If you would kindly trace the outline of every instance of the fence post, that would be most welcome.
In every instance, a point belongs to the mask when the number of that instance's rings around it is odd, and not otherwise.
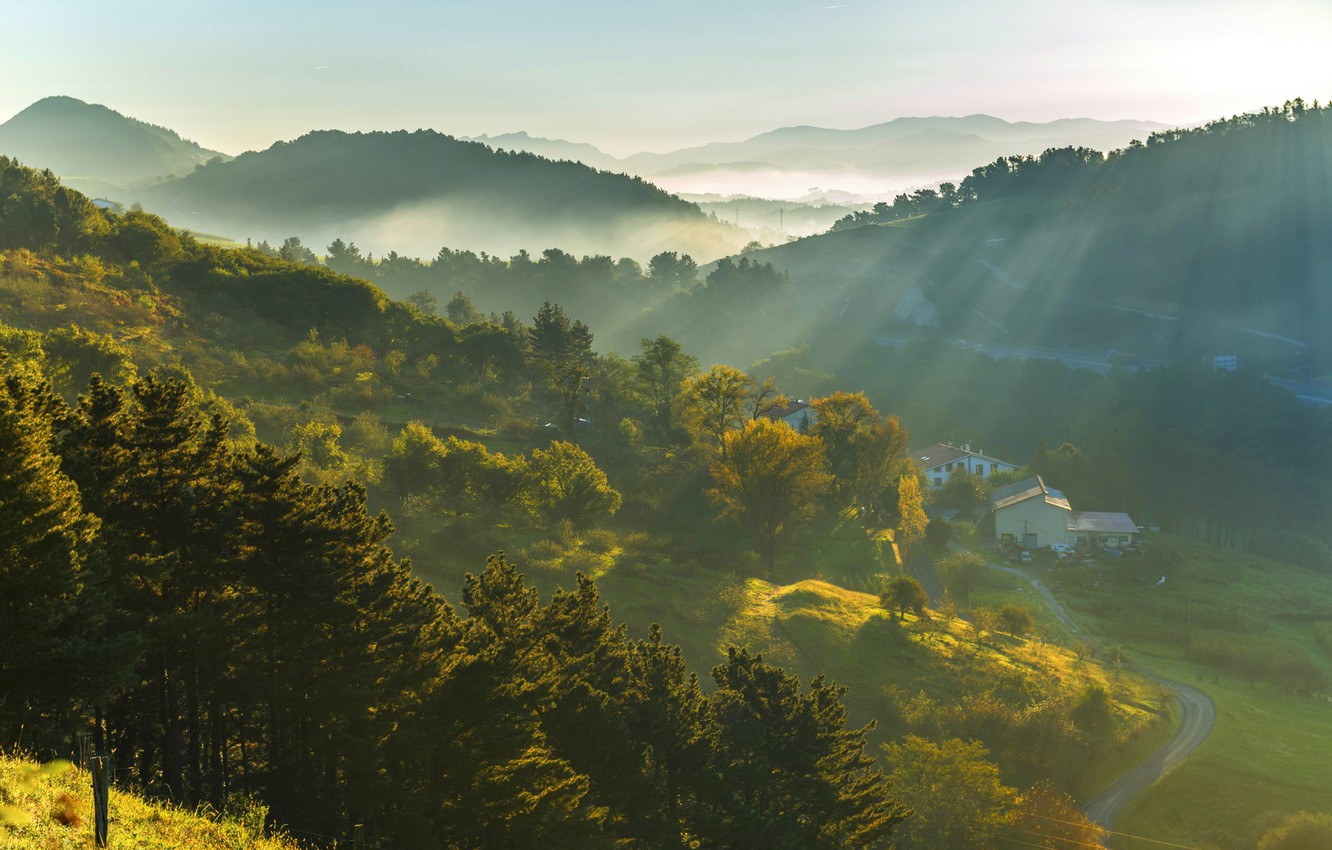
[[[353,827],[353,846],[354,850],[364,850],[364,828],[362,824],[355,824]]]
[[[91,759],[91,771],[93,788],[94,814],[94,831],[95,847],[108,847],[109,803],[109,767],[107,758],[98,756]]]

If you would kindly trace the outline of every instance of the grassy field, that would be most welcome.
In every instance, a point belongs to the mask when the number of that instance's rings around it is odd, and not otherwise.
[[[91,780],[88,774],[65,763],[55,763],[43,766],[23,759],[0,755],[0,846],[10,850],[55,850],[94,847]],[[283,837],[264,837],[264,809],[252,807],[234,817],[220,818],[152,803],[112,787],[109,798],[110,827],[108,836],[110,847],[143,850],[296,850],[297,844]]]
[[[1119,831],[1197,848],[1252,850],[1261,834],[1282,817],[1302,810],[1332,812],[1332,708],[1326,684],[1311,688],[1275,677],[1272,671],[1226,664],[1198,651],[1199,644],[1211,641],[1269,652],[1302,654],[1332,682],[1332,660],[1313,636],[1320,623],[1332,622],[1332,576],[1163,535],[1154,537],[1155,546],[1179,558],[1160,587],[1135,564],[1112,561],[1087,569],[1065,570],[1046,566],[1045,577],[1088,631],[1099,636],[1102,654],[1120,654],[1127,662],[1199,688],[1216,701],[1216,728],[1201,748],[1125,811],[1118,822]],[[1135,850],[1162,846],[1153,842],[1120,837],[1115,846]]]

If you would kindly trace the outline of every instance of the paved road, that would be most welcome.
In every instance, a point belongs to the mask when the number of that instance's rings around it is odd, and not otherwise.
[[[1164,746],[1148,759],[1122,776],[1084,806],[1084,812],[1089,819],[1108,830],[1113,830],[1117,817],[1133,798],[1147,789],[1168,770],[1183,760],[1204,741],[1214,726],[1216,710],[1211,699],[1201,691],[1181,683],[1162,678],[1140,670],[1171,689],[1179,701],[1181,716],[1180,729]],[[1083,638],[1083,632],[1042,581],[1020,568],[986,561],[990,568],[1023,580],[1038,592],[1059,621],[1076,637]],[[949,548],[962,549],[958,544],[950,543]]]

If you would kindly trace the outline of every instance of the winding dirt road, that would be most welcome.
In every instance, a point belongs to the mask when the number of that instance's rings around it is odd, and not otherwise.
[[[1169,769],[1183,760],[1203,742],[1212,729],[1215,718],[1215,708],[1211,699],[1201,691],[1181,683],[1157,678],[1177,695],[1181,711],[1181,725],[1177,734],[1150,758],[1121,777],[1089,802],[1083,809],[1089,819],[1107,829],[1113,829],[1116,818],[1133,798],[1147,789]]]
[[[1207,738],[1215,723],[1215,706],[1207,694],[1186,685],[1139,670],[1172,690],[1178,699],[1181,716],[1180,730],[1154,755],[1121,777],[1087,803],[1083,810],[1089,819],[1108,830],[1113,830],[1117,817],[1133,798],[1147,789],[1172,767],[1181,762]],[[1042,581],[1022,569],[987,561],[990,568],[1022,580],[1036,590],[1057,619],[1076,637],[1081,638],[1085,635]],[[949,544],[951,548],[962,550],[957,544]]]

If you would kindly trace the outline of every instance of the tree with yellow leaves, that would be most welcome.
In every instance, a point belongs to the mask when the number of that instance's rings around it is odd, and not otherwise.
[[[818,438],[800,434],[782,422],[761,418],[747,421],[741,430],[726,432],[723,437],[723,454],[713,463],[711,471],[715,486],[707,492],[710,498],[723,509],[723,514],[754,533],[756,550],[762,558],[771,581],[776,558],[792,527],[815,516],[818,498],[832,485],[822,444]]]

